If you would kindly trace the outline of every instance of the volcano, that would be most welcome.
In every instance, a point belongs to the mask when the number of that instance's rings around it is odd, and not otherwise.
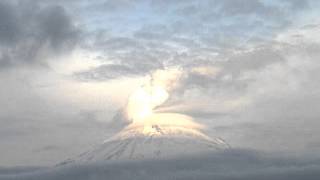
[[[230,147],[221,139],[216,137],[212,138],[203,133],[205,127],[200,124],[195,122],[192,117],[183,114],[175,113],[162,113],[157,110],[169,99],[169,93],[168,89],[172,89],[173,81],[176,81],[176,72],[172,78],[167,71],[158,71],[145,85],[140,87],[129,96],[127,105],[115,117],[115,122],[120,122],[123,120],[129,124],[121,130],[121,131],[112,137],[104,141],[103,143],[80,155],[63,163],[87,163],[102,162],[110,160],[123,160],[168,159],[183,156],[189,156],[206,153],[210,153],[224,150]]]
[[[101,162],[111,160],[134,160],[157,159],[157,160],[168,159],[183,156],[188,156],[206,153],[218,152],[229,148],[229,145],[223,140],[219,138],[212,138],[206,135],[201,131],[202,127],[201,125],[194,122],[187,116],[179,114],[169,113],[164,113],[162,114],[158,114],[150,118],[142,124],[134,123],[129,125],[112,137],[106,140],[101,144],[82,154],[73,159],[68,160],[63,163],[88,163]]]

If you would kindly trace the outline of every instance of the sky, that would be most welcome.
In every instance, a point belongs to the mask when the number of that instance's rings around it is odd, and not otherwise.
[[[193,117],[195,121],[205,125],[207,134],[222,138],[234,148],[277,155],[300,157],[299,163],[311,157],[320,158],[320,110],[320,20],[320,3],[316,0],[169,0],[72,0],[68,1],[34,0],[0,0],[0,167],[31,166],[44,166],[53,165],[69,157],[80,153],[109,137],[123,127],[123,123],[115,118],[120,109],[126,105],[129,94],[141,86],[154,71],[166,69],[179,69],[182,75],[177,82],[177,87],[171,91],[168,99],[158,111],[183,113]]]

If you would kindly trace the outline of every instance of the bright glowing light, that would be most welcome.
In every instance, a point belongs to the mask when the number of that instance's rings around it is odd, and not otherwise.
[[[134,124],[143,124],[147,130],[150,125],[150,127],[156,122],[154,121],[160,122],[159,118],[156,118],[158,113],[153,113],[153,110],[157,107],[161,105],[170,97],[168,92],[177,87],[178,80],[182,73],[181,69],[174,68],[172,69],[168,69],[158,70],[153,73],[148,80],[144,85],[133,92],[129,98],[126,111],[128,120]],[[172,120],[173,115],[168,116],[163,117],[168,118]]]
[[[159,86],[154,86],[152,87],[141,87],[134,92],[130,97],[128,103],[127,110],[127,114],[129,119],[136,123],[143,122],[144,122],[145,118],[149,117],[152,113],[152,110],[166,101],[169,95],[165,89]]]
[[[168,93],[163,87],[159,86],[153,86],[153,88],[152,86],[150,90],[151,96],[151,102],[152,108],[154,108],[162,104],[168,99],[169,95]]]
[[[128,103],[127,111],[128,115],[128,118],[134,122],[142,121],[144,118],[152,114],[152,108],[150,105],[150,95],[141,87],[133,93],[130,97]]]

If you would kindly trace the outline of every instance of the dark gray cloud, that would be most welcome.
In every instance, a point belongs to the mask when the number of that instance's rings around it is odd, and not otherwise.
[[[136,77],[148,74],[149,72],[150,74],[152,70],[160,69],[163,67],[161,63],[157,61],[150,61],[150,58],[145,61],[142,59],[140,59],[144,57],[136,57],[137,62],[131,62],[134,64],[126,64],[124,63],[119,65],[115,64],[107,65],[102,65],[96,68],[93,68],[89,70],[74,73],[74,78],[78,80],[85,81],[105,81],[120,78]]]
[[[143,71],[138,71],[138,70],[131,67],[126,67],[123,65],[105,65],[86,71],[82,72],[78,72],[74,74],[75,78],[80,80],[87,81],[94,80],[101,81],[119,78],[122,77],[127,77],[141,75],[143,74]]]
[[[145,75],[150,72],[154,70],[163,68],[165,59],[162,59],[163,52],[158,50],[156,46],[154,48],[146,47],[146,44],[138,40],[133,38],[121,37],[115,37],[107,38],[103,36],[98,36],[94,44],[90,48],[103,52],[101,57],[99,57],[99,61],[108,63],[99,66],[91,69],[79,72],[74,73],[74,76],[76,79],[88,81],[89,80],[98,81],[102,81],[119,78]]]
[[[41,169],[28,169],[24,169],[21,167],[16,170],[12,168],[1,169],[0,179],[63,179],[89,179],[96,180],[108,178],[109,179],[198,179],[219,179],[223,180],[232,179],[243,179],[247,180],[266,179],[285,180],[300,179],[315,180],[319,178],[320,160],[317,158],[307,158],[303,159],[295,157],[282,157],[275,155],[262,154],[254,151],[242,150],[231,150],[231,151],[215,154],[206,155],[168,160],[158,161],[147,161],[115,162],[77,166],[65,166],[53,168]]]
[[[79,39],[79,31],[72,20],[63,7],[59,6],[41,6],[33,1],[1,1],[0,4],[0,61],[1,67],[21,65],[45,65],[47,57],[55,56],[72,50],[72,49]]]

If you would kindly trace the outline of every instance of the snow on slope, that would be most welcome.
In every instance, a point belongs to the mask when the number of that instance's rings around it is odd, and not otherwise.
[[[146,123],[142,124],[131,124],[117,134],[91,150],[80,155],[73,159],[63,162],[66,163],[90,163],[109,160],[123,160],[146,159],[168,159],[181,156],[185,156],[204,153],[217,152],[229,148],[229,146],[221,138],[211,138],[201,132],[200,125],[190,121],[186,116],[174,114],[162,114],[160,117],[152,118]],[[174,118],[174,124],[173,121],[169,117]]]

